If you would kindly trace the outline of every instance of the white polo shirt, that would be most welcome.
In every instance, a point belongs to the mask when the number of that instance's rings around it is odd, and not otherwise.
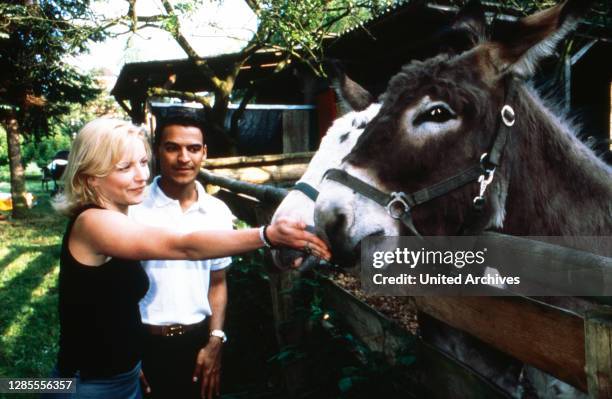
[[[155,260],[141,262],[150,280],[150,288],[139,304],[143,323],[155,325],[184,324],[195,324],[212,314],[208,298],[208,292],[210,280],[210,272],[228,267],[231,262],[231,257],[197,261]],[[143,202],[129,208],[129,217],[138,222],[147,225],[174,229],[182,233],[187,233],[199,230],[232,230],[234,217],[228,207],[221,201],[207,194],[200,183],[195,182],[199,200],[183,213],[179,202],[165,195],[158,185],[159,175],[147,189],[147,193]]]

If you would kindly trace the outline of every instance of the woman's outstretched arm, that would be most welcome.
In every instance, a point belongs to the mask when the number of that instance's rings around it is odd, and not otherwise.
[[[81,262],[87,264],[89,259],[102,259],[106,257],[117,257],[137,260],[160,259],[187,259],[192,260],[224,257],[239,254],[260,248],[264,245],[257,228],[238,230],[204,230],[186,234],[176,232],[169,229],[146,226],[129,219],[126,215],[113,211],[101,209],[89,209],[81,214],[75,222],[69,242],[71,253]],[[285,246],[299,249],[308,248],[317,256],[326,259],[331,257],[329,250],[322,240],[305,230],[305,223],[284,219],[280,219],[266,229],[266,235],[274,246]],[[93,260],[93,264],[104,263]]]

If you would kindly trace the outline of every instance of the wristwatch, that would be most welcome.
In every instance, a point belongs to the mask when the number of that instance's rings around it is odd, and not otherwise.
[[[227,336],[224,331],[217,329],[215,329],[210,332],[210,337],[215,337],[220,338],[222,343],[225,343],[227,340]]]

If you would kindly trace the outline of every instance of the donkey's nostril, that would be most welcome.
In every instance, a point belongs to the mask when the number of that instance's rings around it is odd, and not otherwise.
[[[325,227],[325,231],[326,235],[331,242],[338,239],[338,238],[345,227],[346,223],[346,215],[341,213],[337,213],[334,219],[330,220]]]

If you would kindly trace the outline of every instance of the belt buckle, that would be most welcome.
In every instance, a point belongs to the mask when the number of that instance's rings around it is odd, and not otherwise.
[[[167,337],[178,336],[185,334],[184,333],[184,331],[183,326],[179,324],[174,324],[176,325],[169,325],[165,334],[163,335]]]

